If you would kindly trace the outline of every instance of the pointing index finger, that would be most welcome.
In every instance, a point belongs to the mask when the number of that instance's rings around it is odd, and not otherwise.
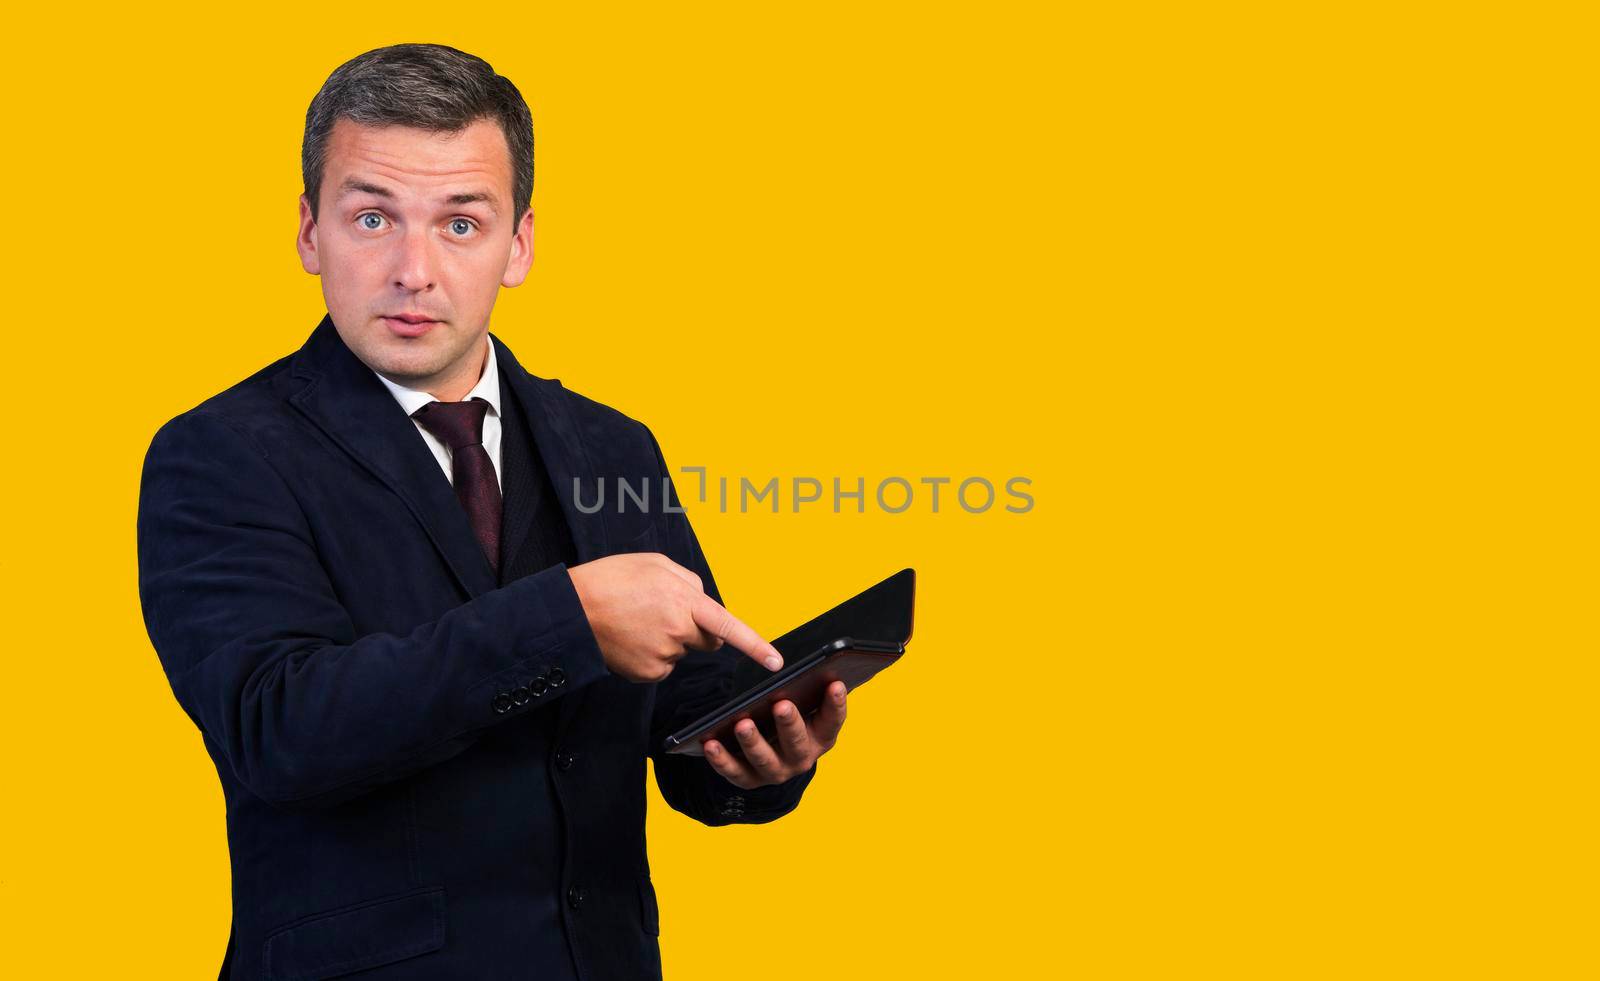
[[[783,663],[781,655],[774,646],[764,640],[753,630],[708,596],[702,594],[696,600],[691,610],[694,621],[700,627],[773,671],[780,669]]]

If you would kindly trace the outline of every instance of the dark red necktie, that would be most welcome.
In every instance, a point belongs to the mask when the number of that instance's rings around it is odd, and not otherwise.
[[[452,482],[456,495],[466,511],[472,528],[497,575],[499,570],[499,547],[502,513],[501,491],[492,461],[482,442],[482,426],[490,404],[484,400],[476,398],[469,401],[446,403],[433,400],[414,412],[413,418],[451,450]]]

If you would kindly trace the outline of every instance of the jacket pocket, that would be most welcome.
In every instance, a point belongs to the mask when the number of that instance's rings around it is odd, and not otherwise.
[[[659,915],[657,901],[652,882],[648,876],[641,876],[638,880],[638,884],[642,926],[645,933],[654,936],[659,936]]]
[[[316,981],[421,955],[442,948],[445,938],[446,911],[444,887],[432,887],[380,898],[316,914],[274,932],[262,943],[263,975],[269,981]]]

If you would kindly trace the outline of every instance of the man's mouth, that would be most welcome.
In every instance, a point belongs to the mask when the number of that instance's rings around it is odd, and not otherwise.
[[[424,333],[434,325],[441,322],[419,313],[403,312],[392,315],[386,315],[381,318],[394,334],[405,337],[416,337]]]

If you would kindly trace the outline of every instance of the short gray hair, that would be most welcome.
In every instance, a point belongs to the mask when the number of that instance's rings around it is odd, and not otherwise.
[[[302,148],[303,185],[315,221],[328,144],[337,119],[344,118],[368,126],[403,125],[439,132],[456,132],[483,118],[499,123],[509,148],[513,187],[513,219],[519,219],[530,205],[534,173],[534,146],[530,110],[517,88],[483,59],[442,44],[407,43],[378,48],[359,55],[335,69],[314,97],[307,112]]]

